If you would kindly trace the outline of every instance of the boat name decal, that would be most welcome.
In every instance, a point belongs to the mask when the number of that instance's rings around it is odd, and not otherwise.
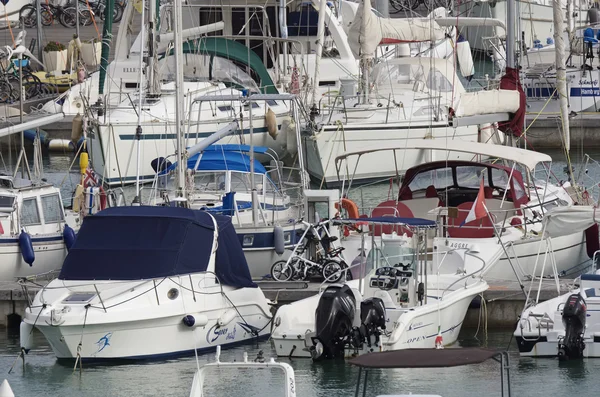
[[[207,343],[213,343],[222,337],[225,337],[225,340],[235,340],[236,330],[237,328],[235,324],[233,328],[230,332],[229,328],[222,328],[216,324],[208,331],[207,336]]]
[[[598,85],[598,80],[590,81],[592,80],[579,80],[579,84],[582,85]]]
[[[450,242],[446,245],[451,248],[463,249],[468,248],[469,248],[469,243],[463,242]]]

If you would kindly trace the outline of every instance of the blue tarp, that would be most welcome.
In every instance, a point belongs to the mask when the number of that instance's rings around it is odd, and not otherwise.
[[[246,172],[250,172],[250,158],[245,154],[234,151],[216,151],[210,150],[193,156],[188,159],[187,164],[189,169],[196,169],[202,171],[224,171],[228,170]],[[267,172],[264,166],[255,159],[254,162],[254,170],[256,174],[264,174]],[[174,170],[178,164],[174,162],[168,169],[168,171]],[[197,168],[195,168],[198,156],[202,156]]]
[[[437,226],[436,222],[430,220],[419,218],[411,218],[389,217],[384,217],[359,218],[349,219],[332,219],[332,224],[355,224],[361,222],[369,223],[374,224],[396,224],[404,226],[419,228],[433,228]]]
[[[206,212],[174,207],[137,206],[109,208],[85,219],[75,241],[64,262],[59,278],[65,280],[136,280],[158,278],[196,273],[206,271],[212,254],[214,231],[213,217]],[[236,236],[233,244],[230,240],[228,229],[233,230],[230,218],[218,217],[218,223],[225,231],[218,239],[219,245],[216,262],[216,272],[223,284],[238,287],[255,286],[251,280],[241,246]],[[222,250],[231,251],[224,254],[219,254]]]
[[[228,151],[233,152],[250,153],[251,145],[231,144],[227,144],[219,145],[213,144],[204,149],[205,152],[210,151]],[[254,152],[258,154],[265,154],[269,150],[268,147],[258,146],[254,146]]]

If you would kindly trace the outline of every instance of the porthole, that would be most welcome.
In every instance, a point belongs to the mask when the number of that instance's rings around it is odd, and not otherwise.
[[[173,288],[168,291],[167,296],[170,300],[173,300],[177,298],[179,294],[179,293],[178,289],[174,288]]]

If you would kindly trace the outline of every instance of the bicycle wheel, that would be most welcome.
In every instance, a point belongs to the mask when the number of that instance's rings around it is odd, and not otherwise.
[[[70,28],[74,28],[76,25],[76,9],[73,7],[69,7],[65,9],[60,13],[59,22],[65,27]]]
[[[122,6],[118,3],[115,3],[114,6],[113,18],[113,22],[120,22],[122,18],[124,10]]]
[[[87,9],[80,9],[79,12],[79,21],[81,26],[87,26],[92,25],[93,21],[93,17],[91,12]]]
[[[326,282],[331,283],[337,283],[344,278],[346,272],[341,272],[348,266],[342,261],[338,262],[334,260],[328,260],[324,265],[322,269],[322,275]]]
[[[54,20],[54,15],[49,9],[45,8],[41,10],[41,21],[43,26],[50,26],[53,24]]]
[[[271,268],[271,276],[274,280],[279,281],[289,281],[292,277],[294,273],[293,267],[289,264],[288,264],[286,260],[281,260],[274,263]]]
[[[0,103],[8,103],[12,102],[14,98],[13,95],[13,89],[12,85],[8,82],[3,80],[0,80]]]
[[[36,8],[32,5],[27,5],[22,7],[19,13],[19,20],[28,28],[32,28],[37,26],[37,13]]]

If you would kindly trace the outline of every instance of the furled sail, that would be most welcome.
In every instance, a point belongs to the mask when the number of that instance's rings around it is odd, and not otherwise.
[[[379,17],[372,12],[363,13],[364,6],[371,10],[371,0],[364,0],[357,10],[355,18],[350,27],[348,38],[349,43],[355,57],[359,57],[360,54],[374,54],[377,46],[381,44],[395,44],[409,42],[437,41],[445,37],[445,32],[443,28],[439,26],[435,20],[424,18],[392,19]]]

